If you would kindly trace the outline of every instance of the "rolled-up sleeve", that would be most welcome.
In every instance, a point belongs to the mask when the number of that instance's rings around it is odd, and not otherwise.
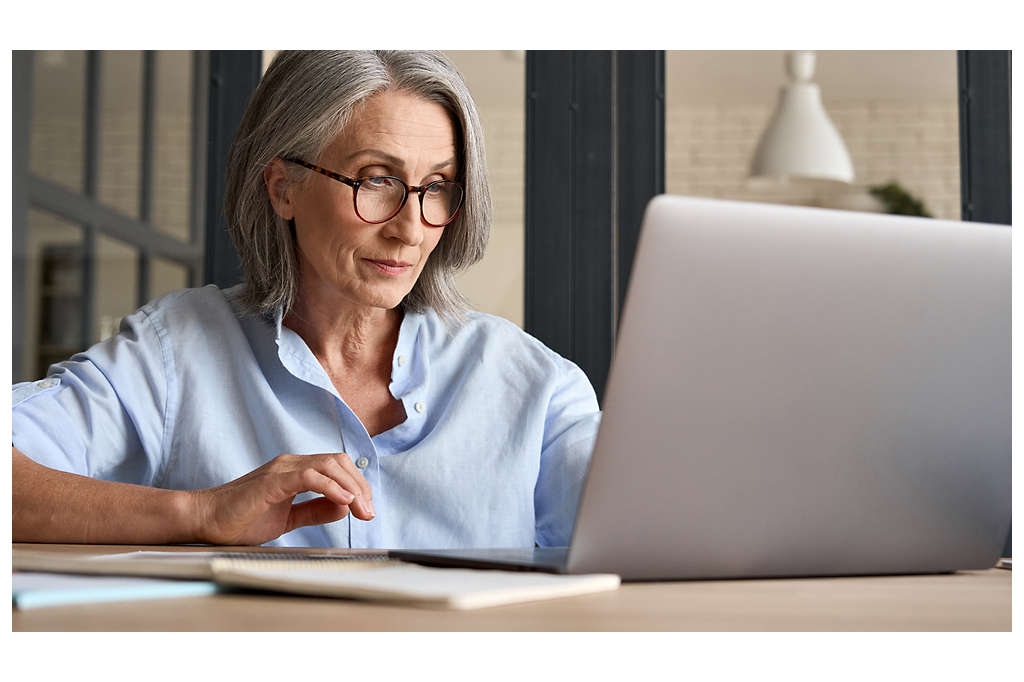
[[[160,329],[145,307],[122,321],[119,333],[64,362],[52,365],[46,378],[40,381],[17,384],[12,387],[12,442],[16,448],[38,463],[59,470],[107,480],[152,485],[163,457],[168,419],[168,397],[173,388],[166,378],[173,376],[166,364],[173,361],[162,342]]]
[[[601,416],[595,392],[589,380],[580,368],[570,361],[559,358],[561,372],[547,410],[538,480],[535,490],[536,540],[540,546],[565,546],[569,544],[582,484],[593,449]]]

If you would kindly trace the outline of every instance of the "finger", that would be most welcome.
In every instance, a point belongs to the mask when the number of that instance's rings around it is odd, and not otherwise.
[[[285,486],[292,496],[299,493],[309,491],[319,493],[338,505],[349,505],[356,499],[356,495],[333,478],[311,467],[308,467],[292,471],[285,475]],[[353,483],[348,486],[357,488]]]
[[[309,458],[302,462],[303,467],[292,472],[291,486],[298,485],[298,492],[309,491],[320,492],[336,503],[346,505],[355,516],[362,520],[371,520],[376,516],[371,502],[365,497],[355,478],[330,458]]]
[[[293,505],[292,504],[287,524],[287,532],[299,527],[331,523],[345,517],[349,512],[349,507],[345,505],[339,505],[324,496]]]
[[[324,472],[338,482],[342,487],[356,495],[355,501],[350,505],[354,515],[363,520],[369,520],[375,517],[375,511],[372,504],[372,493],[368,483],[357,470],[351,472],[337,459],[332,458],[325,461]],[[348,456],[342,452],[340,457],[348,460]],[[349,465],[354,467],[349,459]]]
[[[358,484],[363,495],[368,499],[372,500],[372,490],[368,482],[363,474],[355,465],[350,456],[346,453],[334,453],[331,457],[331,461],[337,464],[352,476]]]

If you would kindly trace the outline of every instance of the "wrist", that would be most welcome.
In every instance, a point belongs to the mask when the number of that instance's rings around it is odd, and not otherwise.
[[[185,538],[182,542],[191,543],[206,543],[205,529],[206,525],[204,521],[205,513],[205,490],[184,490],[176,491],[175,512],[176,516],[180,521],[176,526],[182,530]]]

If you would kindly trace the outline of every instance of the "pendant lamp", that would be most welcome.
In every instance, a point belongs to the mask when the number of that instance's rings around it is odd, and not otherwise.
[[[795,51],[786,54],[786,65],[790,82],[781,88],[777,107],[756,148],[751,167],[751,177],[756,178],[796,178],[833,181],[848,183],[854,179],[853,166],[845,144],[823,108],[819,87],[811,81],[815,66],[815,52]]]

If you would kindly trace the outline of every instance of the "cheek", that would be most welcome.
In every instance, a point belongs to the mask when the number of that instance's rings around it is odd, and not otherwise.
[[[324,204],[315,207],[306,215],[305,229],[299,228],[299,239],[309,254],[319,258],[331,258],[359,247],[366,239],[365,225],[351,211],[335,205]]]
[[[427,232],[423,242],[424,260],[435,250],[440,243],[443,234],[447,228],[441,228],[437,229],[431,228],[429,232]]]

